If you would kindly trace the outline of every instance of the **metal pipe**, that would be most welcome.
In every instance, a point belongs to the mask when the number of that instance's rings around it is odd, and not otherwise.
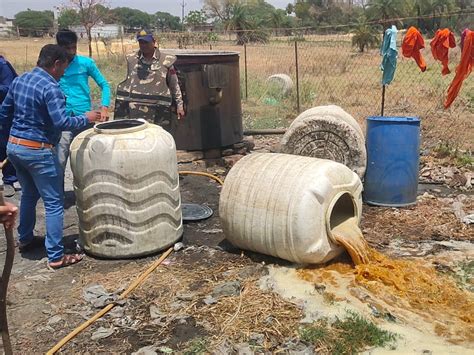
[[[245,97],[247,101],[248,99],[248,83],[247,66],[247,47],[245,43],[244,44],[244,63],[245,81]]]
[[[383,118],[384,114],[385,99],[385,95],[386,85],[383,85],[382,90],[382,94],[381,111],[381,115]]]
[[[296,83],[297,103],[297,109],[298,115],[300,112],[300,96],[299,77],[299,73],[298,54],[298,43],[295,39],[295,55],[296,75]]]
[[[247,136],[256,135],[282,135],[286,133],[287,129],[251,129],[247,130],[244,130],[243,134]]]

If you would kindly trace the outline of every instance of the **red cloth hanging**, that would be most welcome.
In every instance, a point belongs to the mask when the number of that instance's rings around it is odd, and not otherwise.
[[[466,28],[466,30],[465,28],[461,35],[461,39],[460,43],[461,51],[462,51],[465,38],[466,35],[469,30],[469,29]]]
[[[468,30],[465,35],[461,57],[460,62],[456,69],[456,74],[452,82],[449,87],[447,97],[443,107],[447,108],[450,106],[457,96],[461,88],[463,81],[468,77],[471,72],[474,65],[474,31]]]
[[[448,29],[437,30],[434,38],[430,43],[432,54],[435,60],[441,61],[443,67],[442,71],[442,75],[445,75],[451,73],[448,66],[449,58],[448,54],[449,48],[453,48],[456,46],[454,34]]]
[[[420,52],[421,49],[425,48],[424,40],[420,32],[416,28],[412,26],[407,31],[402,43],[402,53],[405,57],[414,59],[423,73],[426,69],[426,63],[423,57]]]

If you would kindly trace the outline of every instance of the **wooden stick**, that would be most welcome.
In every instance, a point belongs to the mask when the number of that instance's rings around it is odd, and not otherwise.
[[[8,158],[7,158],[1,162],[0,165],[0,169],[4,169],[3,168],[8,162]]]
[[[7,244],[6,256],[3,271],[0,280],[0,329],[2,337],[4,353],[7,355],[13,354],[12,349],[8,326],[6,307],[8,285],[14,260],[15,246],[12,227],[11,229],[5,228],[5,233]],[[3,185],[0,185],[0,205],[5,205],[3,195]],[[5,163],[5,160],[2,165]]]

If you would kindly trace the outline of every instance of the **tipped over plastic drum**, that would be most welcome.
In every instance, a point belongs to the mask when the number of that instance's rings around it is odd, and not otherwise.
[[[367,118],[367,156],[368,163],[365,177],[363,198],[366,203],[380,206],[401,207],[416,204],[418,182],[420,137],[420,119],[415,117],[386,117],[374,116]]]
[[[344,165],[327,160],[284,154],[264,154],[254,153],[244,157],[234,165],[226,177],[220,197],[219,213],[226,238],[234,245],[240,248],[278,257],[292,262],[313,264],[325,262],[339,255],[343,250],[333,233],[338,226],[351,219],[359,223],[362,209],[362,184],[358,176]]]

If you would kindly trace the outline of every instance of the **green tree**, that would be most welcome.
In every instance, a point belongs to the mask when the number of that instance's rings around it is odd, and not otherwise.
[[[232,6],[230,13],[230,18],[224,23],[227,30],[235,31],[237,36],[237,44],[242,45],[249,42],[262,42],[264,43],[268,41],[269,33],[261,28],[264,27],[263,19],[252,16],[250,11],[250,7],[240,4],[236,4]]]
[[[370,0],[368,4],[367,14],[370,20],[385,20],[397,18],[405,16],[407,12],[408,5],[406,0]]]
[[[162,31],[170,30],[172,31],[176,31],[181,30],[181,22],[179,17],[171,15],[170,13],[164,12],[156,12],[154,16],[154,22],[156,27]]]
[[[225,23],[229,21],[233,15],[232,14],[234,10],[234,6],[241,5],[242,1],[240,0],[203,0],[203,9],[209,17],[225,25]]]
[[[291,26],[291,21],[285,10],[279,9],[275,9],[269,13],[267,17],[267,23],[269,27],[273,28],[276,35],[279,35],[279,29],[292,27]]]
[[[21,35],[34,36],[40,36],[51,31],[53,26],[54,15],[52,11],[36,11],[28,9],[27,11],[21,11],[15,15],[14,25],[18,27]]]
[[[60,28],[67,28],[71,26],[75,26],[80,24],[80,19],[79,21],[78,13],[73,9],[64,9],[59,15],[58,19],[58,23]]]
[[[441,27],[444,21],[446,26],[448,18],[442,16],[446,13],[454,11],[457,7],[454,0],[414,0],[413,8],[415,13],[419,16],[429,16],[432,18],[421,19],[418,21],[418,26],[424,31],[433,33],[436,29]]]
[[[186,17],[185,17],[184,21],[187,25],[196,26],[202,25],[206,23],[207,21],[207,17],[204,11],[190,11]]]
[[[103,0],[69,0],[69,8],[76,10],[79,16],[80,23],[85,29],[88,40],[88,44],[89,56],[92,57],[92,28],[98,24],[108,13],[104,11]]]
[[[314,25],[318,22],[317,20],[322,11],[322,5],[321,1],[315,0],[296,0],[293,8],[295,14],[297,18],[301,20],[301,24],[304,26],[310,26]]]
[[[113,15],[118,22],[124,26],[129,29],[138,30],[138,29],[147,28],[151,27],[153,20],[153,16],[143,11],[126,7],[119,7],[112,10]]]
[[[380,44],[380,39],[378,35],[366,22],[366,18],[363,17],[359,19],[358,25],[353,33],[352,42],[352,46],[357,46],[360,53],[364,52],[364,49],[375,48]]]
[[[285,9],[286,13],[289,15],[293,13],[294,13],[294,5],[291,3],[287,4],[287,5]]]
[[[100,3],[95,6],[95,8],[100,17],[100,21],[105,24],[115,24],[118,22],[117,21],[116,17],[115,17],[112,9],[102,5]]]

